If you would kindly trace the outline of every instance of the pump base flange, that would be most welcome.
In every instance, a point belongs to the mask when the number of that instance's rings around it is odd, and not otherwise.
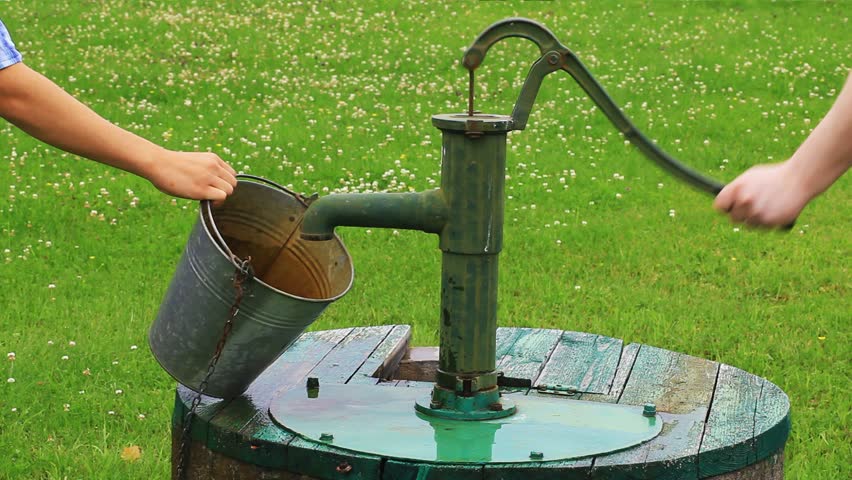
[[[477,421],[439,418],[422,414],[415,409],[416,402],[429,397],[428,390],[421,388],[391,388],[369,385],[326,385],[320,385],[319,390],[291,389],[283,392],[272,401],[269,411],[271,418],[280,426],[310,441],[352,451],[392,458],[443,463],[516,463],[564,460],[601,454],[628,448],[656,437],[662,431],[663,421],[659,416],[643,416],[643,406],[631,406],[574,400],[538,395],[513,394],[512,400],[517,409],[516,413],[503,418]]]

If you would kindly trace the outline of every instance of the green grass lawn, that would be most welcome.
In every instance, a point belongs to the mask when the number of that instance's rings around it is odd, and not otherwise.
[[[673,155],[706,174],[728,181],[752,164],[783,160],[790,155],[826,112],[851,69],[850,3],[720,2],[693,3],[360,1],[356,2],[132,1],[37,0],[11,3],[0,11],[26,61],[112,121],[170,148],[214,150],[241,171],[270,178],[301,192],[425,190],[439,182],[440,132],[431,126],[431,114],[465,111],[467,76],[459,63],[463,49],[490,23],[509,16],[525,16],[542,22],[579,56],[640,128]],[[772,380],[790,395],[794,425],[787,451],[787,479],[852,478],[850,431],[850,240],[852,185],[847,176],[805,210],[792,232],[772,233],[735,228],[711,210],[711,198],[676,182],[626,144],[566,73],[546,78],[526,130],[509,136],[505,245],[501,261],[499,325],[557,328],[603,334],[724,362]],[[73,479],[166,478],[168,470],[174,383],[151,356],[145,338],[196,216],[197,204],[164,196],[145,181],[39,144],[5,122],[0,123],[0,306],[0,479]],[[317,329],[376,324],[411,323],[416,344],[437,345],[440,255],[433,237],[419,232],[339,229],[357,268],[355,287],[312,326]],[[478,110],[509,114],[527,70],[539,54],[531,42],[515,39],[495,45],[477,75]],[[141,446],[141,460],[127,463],[120,454],[128,446]]]

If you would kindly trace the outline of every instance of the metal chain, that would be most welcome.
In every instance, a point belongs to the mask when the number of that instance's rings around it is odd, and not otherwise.
[[[196,390],[196,395],[192,400],[191,405],[183,420],[183,427],[181,432],[178,463],[176,472],[178,480],[184,480],[189,457],[190,435],[195,413],[208,386],[208,382],[215,371],[218,362],[233,327],[234,320],[239,312],[239,308],[247,289],[246,284],[253,278],[253,272],[250,262],[252,257],[248,257],[244,260],[234,257],[237,266],[233,279],[233,284],[236,294],[234,302],[230,308],[222,333],[208,367],[206,374]]]

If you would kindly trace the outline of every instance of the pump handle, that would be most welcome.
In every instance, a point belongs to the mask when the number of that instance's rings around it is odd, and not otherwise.
[[[701,190],[715,196],[724,188],[724,184],[714,179],[705,176],[684,164],[665,152],[643,134],[629,119],[611,98],[572,51],[560,43],[549,30],[537,22],[523,18],[510,18],[495,23],[482,32],[464,54],[462,63],[471,73],[482,64],[488,49],[497,42],[507,37],[519,37],[532,40],[539,48],[543,55],[532,65],[512,112],[513,128],[517,130],[524,129],[534,102],[544,77],[557,70],[563,70],[570,74],[616,128],[646,157],[676,177]]]

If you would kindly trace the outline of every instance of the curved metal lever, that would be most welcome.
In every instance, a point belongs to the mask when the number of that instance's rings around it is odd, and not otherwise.
[[[523,18],[508,18],[493,24],[480,34],[466,51],[463,58],[463,64],[468,70],[472,71],[479,67],[484,59],[488,49],[500,40],[511,37],[517,37],[526,38],[534,42],[539,48],[543,56],[547,51],[565,49],[558,41],[553,33],[537,22]]]
[[[512,37],[526,38],[536,43],[543,55],[533,64],[526,79],[512,113],[513,127],[518,130],[525,128],[532,107],[544,77],[557,70],[563,70],[570,74],[610,121],[642,154],[673,175],[693,186],[714,196],[718,194],[725,184],[703,175],[672,157],[647,138],[629,119],[611,98],[572,51],[560,43],[550,31],[539,23],[523,18],[510,18],[495,23],[482,32],[464,54],[462,63],[471,73],[481,65],[489,48],[502,39]]]

